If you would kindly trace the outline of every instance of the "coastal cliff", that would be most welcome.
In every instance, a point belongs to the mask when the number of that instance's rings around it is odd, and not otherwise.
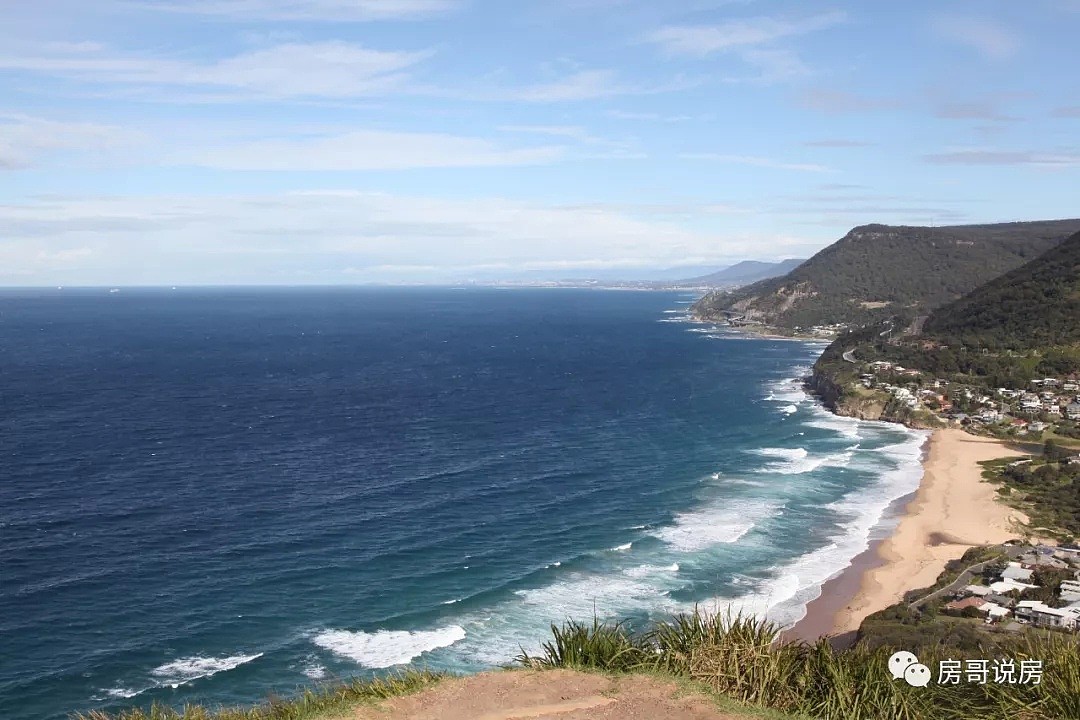
[[[828,360],[824,356],[816,362],[811,373],[805,380],[805,387],[809,393],[820,400],[824,406],[836,415],[866,420],[898,423],[914,429],[932,429],[941,425],[895,401],[887,394],[880,391],[866,389],[858,384],[851,370]]]

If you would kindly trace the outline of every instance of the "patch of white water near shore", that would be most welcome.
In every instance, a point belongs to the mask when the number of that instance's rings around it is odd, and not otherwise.
[[[825,510],[835,514],[837,531],[829,536],[827,544],[772,569],[766,579],[757,581],[754,591],[739,597],[715,598],[711,610],[763,616],[787,628],[805,617],[807,604],[820,596],[822,585],[848,568],[856,557],[870,547],[871,542],[884,536],[896,523],[888,511],[899,500],[917,490],[923,474],[922,450],[929,433],[893,425],[856,421],[860,424],[855,429],[868,438],[885,432],[900,437],[903,441],[875,449],[850,448],[842,454],[847,461],[840,462],[840,454],[829,457],[839,465],[874,474],[877,478],[867,486],[852,492],[840,500],[825,506]],[[792,451],[786,457],[787,467],[779,472],[798,472],[809,459]],[[851,437],[849,425],[834,428],[841,437]]]

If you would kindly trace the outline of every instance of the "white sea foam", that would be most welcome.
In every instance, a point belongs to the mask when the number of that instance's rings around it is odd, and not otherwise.
[[[134,690],[121,687],[114,688],[105,690],[106,695],[113,698],[125,699],[129,699],[138,695],[145,691],[147,689],[139,690]]]
[[[601,617],[614,617],[627,612],[657,610],[663,609],[666,603],[662,598],[664,589],[653,582],[645,582],[642,577],[625,576],[621,574],[576,572],[564,579],[545,587],[516,591],[515,595],[519,598],[518,608],[541,623],[544,628],[555,617],[566,617],[578,619],[592,617],[594,613]]]
[[[530,653],[538,652],[543,641],[550,631],[550,624],[567,619],[584,620],[596,617],[602,620],[620,618],[639,612],[675,612],[680,606],[666,597],[667,585],[675,580],[675,573],[657,574],[646,578],[620,573],[599,573],[572,571],[555,582],[543,587],[516,591],[511,599],[500,603],[488,611],[471,613],[459,619],[468,632],[467,638],[452,648],[453,655],[469,662],[479,662],[491,665],[504,664],[524,650]]]
[[[371,633],[342,630],[328,630],[315,635],[312,640],[317,645],[372,669],[386,668],[407,663],[426,652],[453,645],[466,637],[466,631],[457,624],[427,631],[390,631],[382,630]]]
[[[763,448],[752,452],[767,457],[777,458],[781,461],[768,463],[757,472],[762,473],[791,475],[809,473],[823,466],[844,467],[851,462],[858,447],[856,444],[839,453],[824,454],[811,456],[804,448]]]
[[[262,653],[251,655],[239,655],[219,658],[196,656],[178,659],[160,666],[150,671],[150,675],[160,680],[163,684],[173,688],[232,669],[261,657]]]
[[[303,674],[309,678],[317,680],[326,676],[326,668],[320,664],[314,663],[305,667]]]
[[[781,508],[780,503],[769,501],[733,501],[721,507],[711,507],[703,510],[675,515],[675,525],[658,529],[654,535],[680,552],[695,552],[716,545],[736,542],[748,533],[760,522],[777,514]]]
[[[761,481],[738,477],[723,477],[723,478],[720,484],[726,486],[731,485],[735,485],[753,487],[766,487],[767,483]]]
[[[767,384],[768,394],[763,398],[767,401],[773,401],[783,403],[789,405],[793,404],[798,405],[811,400],[811,396],[806,392],[801,381],[796,378],[790,378],[773,382]]]
[[[788,415],[796,413],[798,410],[798,406],[794,404],[790,404],[781,408],[781,412]]]
[[[853,418],[838,416],[818,406],[813,409],[815,418],[804,423],[811,427],[832,431],[848,439],[863,439],[859,431],[863,421]]]
[[[622,571],[624,575],[634,578],[645,578],[659,576],[669,576],[679,572],[679,563],[674,563],[669,565],[656,565],[648,564],[627,568]]]
[[[453,599],[446,601],[444,601],[440,604],[447,605],[452,605],[461,602],[462,598],[458,598],[457,599]]]
[[[820,595],[821,585],[849,566],[853,558],[868,548],[875,531],[883,527],[883,515],[893,502],[915,490],[922,475],[921,447],[926,435],[920,431],[897,430],[910,438],[906,442],[890,445],[867,454],[865,469],[878,473],[878,479],[868,487],[854,492],[827,507],[843,519],[836,533],[827,544],[772,570],[770,578],[758,582],[754,592],[735,598],[718,598],[715,602],[716,608],[760,615],[786,626],[804,617],[806,604]],[[886,458],[892,467],[882,467],[881,457]]]
[[[610,548],[611,551],[615,551],[619,552],[623,551],[627,551],[631,549],[633,542],[627,543]]]

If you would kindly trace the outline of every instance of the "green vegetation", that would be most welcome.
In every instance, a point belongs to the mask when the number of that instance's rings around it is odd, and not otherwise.
[[[931,651],[946,651],[957,659],[978,659],[993,654],[1008,653],[1018,641],[1014,636],[986,628],[982,621],[960,614],[955,618],[944,614],[943,606],[950,598],[936,597],[913,608],[912,603],[925,598],[955,582],[965,569],[979,563],[988,562],[982,574],[973,578],[973,582],[997,576],[1004,567],[1006,555],[1003,549],[997,546],[978,546],[967,549],[961,558],[950,560],[931,587],[906,591],[902,601],[866,617],[861,624],[858,636],[860,644],[872,649],[882,647],[901,648],[910,650],[920,656]]]
[[[1064,242],[1048,251],[1037,259],[982,286],[960,299],[936,310],[925,323],[924,332],[948,345],[974,347],[994,351],[1039,349],[1071,346],[1080,343],[1080,233],[1076,233]]]
[[[155,705],[148,710],[134,709],[114,714],[97,711],[75,715],[73,720],[312,720],[330,717],[361,705],[409,694],[425,689],[445,678],[445,675],[423,671],[410,671],[400,675],[367,681],[357,680],[345,684],[306,691],[294,699],[272,699],[267,704],[250,708],[227,708],[213,709],[198,705],[190,705],[178,710],[162,705]]]
[[[1046,568],[1039,568],[1034,571],[1031,583],[1040,587],[1032,589],[1027,589],[1017,595],[1019,600],[1033,600],[1040,601],[1050,607],[1063,607],[1069,604],[1062,600],[1059,594],[1060,585],[1064,581],[1073,579],[1073,572],[1068,569]]]
[[[522,655],[519,662],[531,667],[660,672],[700,682],[715,692],[747,704],[766,707],[801,716],[841,720],[880,719],[977,720],[984,718],[1020,717],[1032,720],[1080,717],[1080,654],[1074,639],[1059,633],[1027,633],[1007,647],[1010,659],[1041,659],[1045,667],[1040,685],[973,684],[945,685],[934,683],[925,688],[913,688],[888,676],[887,659],[897,646],[859,644],[849,649],[834,649],[826,639],[812,644],[780,641],[777,625],[746,617],[707,616],[698,612],[659,623],[644,633],[635,633],[625,625],[567,623],[553,629],[553,638],[538,657]],[[939,659],[962,659],[950,648],[927,646],[919,654],[920,661],[934,668]]]
[[[956,580],[965,568],[979,563],[997,560],[1004,560],[1005,554],[1002,548],[995,546],[978,546],[969,548],[960,558],[948,561],[933,585],[927,588],[908,590],[904,596],[904,603],[911,603],[947,586]]]
[[[937,228],[875,225],[860,226],[786,275],[755,283],[732,292],[713,292],[694,305],[695,312],[706,318],[720,318],[726,310],[769,325],[789,329],[836,323],[865,324],[895,317],[900,326],[1035,258],[1080,229],[1080,220],[945,227]]]
[[[978,288],[962,298],[937,309],[927,317],[920,334],[897,335],[895,321],[886,321],[859,327],[841,335],[824,353],[815,368],[821,372],[854,374],[854,366],[842,367],[841,352],[854,348],[860,361],[886,360],[976,389],[990,390],[999,387],[1027,389],[1034,378],[1063,377],[1080,373],[1080,272],[1080,233],[1076,233],[1038,258]],[[1075,423],[1056,419],[1055,431],[1062,437],[1080,438],[1080,430]],[[960,398],[953,394],[955,409],[966,411]]]
[[[991,478],[1003,482],[1008,491],[1009,500],[1016,504],[1030,516],[1032,525],[1039,527],[1062,529],[1064,539],[1080,536],[1080,463],[1064,461],[1076,451],[1065,452],[1053,439],[1045,443],[1043,457],[1035,458],[1030,462],[1021,464],[1014,463],[993,468]]]
[[[986,629],[980,613],[978,619],[962,614],[957,617],[948,616],[942,608],[944,603],[939,601],[924,608],[921,612],[913,610],[905,603],[899,603],[872,614],[863,620],[859,632],[860,644],[870,648],[898,648],[909,649],[920,657],[930,652],[944,652],[955,659],[977,659],[1007,654],[1018,641],[1015,637],[1002,631]]]

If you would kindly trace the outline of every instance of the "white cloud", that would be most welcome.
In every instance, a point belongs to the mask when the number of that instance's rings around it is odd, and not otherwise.
[[[614,140],[598,136],[591,133],[583,127],[566,125],[508,125],[497,128],[500,132],[515,134],[536,135],[572,140],[585,146],[599,147],[628,154],[633,152],[632,143],[626,141]]]
[[[614,119],[633,121],[656,122],[672,123],[689,121],[694,120],[708,120],[712,117],[706,116],[698,116],[686,114],[665,114],[653,112],[639,112],[615,110],[610,110],[606,114]]]
[[[737,164],[768,168],[797,171],[822,173],[835,171],[831,168],[817,164],[795,163],[784,162],[762,157],[711,153],[684,153],[680,157],[684,159],[695,160],[704,160],[727,164]]]
[[[803,144],[808,147],[831,148],[851,148],[872,146],[869,142],[851,139],[837,138],[832,139],[826,139],[804,142]]]
[[[553,102],[583,100],[612,96],[625,93],[626,89],[617,84],[615,73],[609,70],[584,70],[554,82],[524,87],[515,93],[519,99],[534,102]]]
[[[218,148],[193,152],[185,150],[167,159],[168,164],[191,165],[233,170],[303,171],[330,170],[393,170],[414,168],[497,166],[540,164],[559,160],[564,154],[564,148],[554,145],[505,149],[484,139],[434,133],[416,133],[358,130],[343,133],[296,139],[281,139],[232,143]]]
[[[469,269],[487,266],[514,268],[551,267],[671,266],[691,257],[716,260],[759,253],[772,242],[788,245],[793,239],[691,231],[673,223],[643,220],[608,208],[548,206],[496,198],[454,200],[353,191],[314,192],[220,197],[171,196],[160,197],[50,198],[28,203],[0,205],[0,223],[7,229],[0,253],[0,282],[16,283],[75,284],[215,282],[222,283],[387,281],[466,277]],[[388,271],[392,268],[429,267],[429,273]]]
[[[750,78],[730,78],[729,81],[746,81],[773,82],[811,74],[811,70],[793,51],[785,49],[747,49],[740,54],[741,59],[746,63],[758,69],[758,75]]]
[[[337,41],[316,43],[287,43],[212,61],[199,62],[107,54],[98,47],[47,54],[27,53],[0,55],[0,69],[19,70],[75,79],[84,82],[154,88],[178,86],[218,93],[218,99],[305,97],[330,97],[343,98],[369,96],[399,87],[406,78],[406,71],[428,56],[428,52],[404,52],[372,50],[356,44]],[[186,96],[180,95],[175,99],[183,101]]]
[[[262,21],[306,21],[351,22],[426,18],[455,8],[460,4],[455,0],[184,0],[184,2],[146,2],[138,3],[142,8],[169,12],[201,15],[245,22]]]
[[[685,55],[697,57],[705,57],[714,53],[752,47],[772,42],[780,39],[809,33],[832,26],[844,21],[844,12],[834,11],[798,19],[758,17],[729,21],[713,25],[679,25],[662,27],[649,35],[647,39],[661,47],[663,51],[671,55]]]
[[[1080,167],[1080,153],[1073,151],[1045,152],[1019,151],[987,149],[962,149],[953,151],[923,155],[926,161],[936,164],[969,165],[1010,165],[1033,166],[1048,168],[1061,168]]]
[[[980,120],[996,122],[1005,122],[1014,121],[1018,119],[1004,114],[997,110],[991,102],[945,102],[938,107],[935,113],[937,117],[945,119],[974,120]]]
[[[947,16],[936,19],[931,27],[940,36],[975,50],[986,58],[994,60],[1003,60],[1011,58],[1019,48],[1020,43],[1017,37],[1004,25],[988,19],[956,16]]]
[[[31,166],[50,153],[64,151],[77,151],[96,155],[105,150],[113,150],[142,143],[143,139],[140,134],[111,125],[77,122],[61,122],[19,114],[0,114],[0,169],[19,169]]]
[[[798,99],[798,103],[801,107],[831,114],[854,113],[898,109],[904,105],[900,100],[893,98],[868,97],[860,94],[841,90],[833,90],[825,88],[815,88],[802,92]]]

